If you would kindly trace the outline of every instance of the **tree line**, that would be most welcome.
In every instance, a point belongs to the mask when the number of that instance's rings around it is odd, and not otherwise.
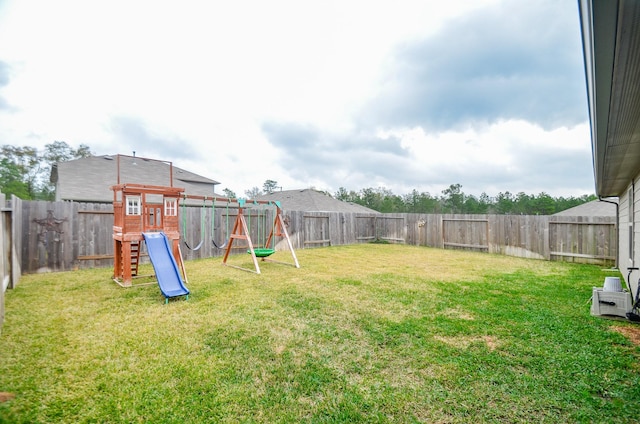
[[[361,205],[382,213],[442,213],[550,215],[596,199],[596,195],[585,195],[577,197],[553,197],[544,192],[534,195],[521,192],[514,194],[507,191],[499,193],[492,197],[485,193],[478,196],[463,193],[462,184],[451,184],[448,188],[434,195],[416,190],[404,195],[398,195],[385,188],[366,188],[355,191],[340,187],[336,193],[324,193],[339,200]],[[92,156],[89,146],[82,144],[77,148],[73,148],[63,141],[55,141],[46,145],[42,151],[28,146],[18,147],[4,144],[0,150],[0,192],[27,200],[55,200],[55,186],[49,179],[54,163]],[[245,191],[246,198],[254,198],[264,193],[271,193],[280,187],[276,180],[269,179],[264,182],[262,189],[255,187]],[[233,191],[225,188],[224,192],[226,196],[233,198],[237,197]]]
[[[326,192],[322,192],[339,200],[364,206],[382,213],[448,213],[471,214],[511,214],[534,215],[549,215],[598,199],[594,194],[588,195],[564,197],[553,197],[544,192],[537,195],[532,195],[521,192],[514,195],[508,191],[502,192],[493,197],[483,192],[479,197],[463,193],[461,184],[451,184],[447,189],[443,190],[440,195],[433,195],[427,192],[421,192],[414,190],[410,193],[402,195],[396,195],[391,190],[384,188],[367,188],[355,191],[341,187],[333,194]],[[264,182],[262,189],[257,186],[245,191],[245,196],[250,199],[265,194],[274,192],[279,187],[277,181],[269,179]],[[224,193],[230,197],[237,197],[233,191],[224,188]]]
[[[513,194],[508,191],[502,192],[493,197],[483,192],[479,197],[462,192],[462,184],[451,184],[447,189],[443,190],[440,195],[433,195],[427,192],[420,192],[416,190],[404,195],[397,195],[384,188],[368,188],[357,191],[348,191],[342,187],[333,195],[337,199],[361,205],[383,213],[448,213],[471,214],[511,214],[534,215],[550,215],[597,199],[596,195],[588,195],[564,197],[553,197],[544,192],[534,195],[521,192]]]

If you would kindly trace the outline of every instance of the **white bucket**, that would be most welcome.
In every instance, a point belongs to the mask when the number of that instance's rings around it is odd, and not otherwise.
[[[604,282],[603,291],[612,292],[623,292],[619,276],[618,277],[606,277]]]

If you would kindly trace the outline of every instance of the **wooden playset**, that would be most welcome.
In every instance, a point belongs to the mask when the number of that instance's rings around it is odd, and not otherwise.
[[[186,282],[186,274],[180,246],[179,202],[188,199],[199,199],[205,203],[210,201],[212,206],[212,224],[215,217],[215,202],[234,203],[237,213],[233,229],[228,235],[228,240],[220,246],[216,245],[212,235],[212,243],[216,248],[226,248],[222,264],[259,274],[260,270],[258,259],[300,267],[283,219],[279,202],[211,197],[185,194],[185,189],[173,187],[173,173],[172,164],[168,161],[171,176],[169,186],[162,186],[127,183],[120,183],[120,164],[118,155],[118,180],[116,185],[112,186],[114,215],[113,235],[114,245],[114,269],[113,278],[115,282],[124,287],[131,287],[138,274],[142,244],[145,233],[162,232],[168,238],[175,261],[179,266]],[[244,211],[248,206],[258,206],[275,207],[275,216],[270,232],[263,245],[258,246],[254,245]],[[246,248],[253,260],[254,270],[228,264],[227,260],[233,248]],[[276,237],[283,237],[293,258],[293,264],[266,259],[275,252],[273,245]],[[244,240],[246,244],[233,244],[239,240]],[[192,248],[183,240],[188,248]]]
[[[134,277],[138,277],[138,272],[142,243],[144,239],[143,233],[158,232],[163,232],[171,242],[173,255],[176,261],[180,266],[184,275],[184,267],[179,242],[180,237],[178,211],[178,199],[184,194],[184,189],[173,187],[173,170],[171,162],[159,161],[169,164],[169,186],[146,185],[120,182],[120,159],[121,155],[117,155],[117,184],[110,187],[113,192],[114,223],[113,228],[114,252],[114,281],[125,287],[132,286]],[[148,161],[153,159],[139,158]]]

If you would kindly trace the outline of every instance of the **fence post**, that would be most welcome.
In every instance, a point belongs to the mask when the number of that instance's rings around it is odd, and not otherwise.
[[[544,242],[544,253],[543,253],[545,260],[550,260],[551,258],[551,253],[550,255],[551,250],[550,231],[550,220],[548,217],[544,217],[546,218],[544,222],[545,222],[543,231],[544,235],[543,234]]]
[[[3,210],[0,214],[0,246],[2,246],[2,256],[0,259],[0,279],[1,277],[0,286],[0,333],[1,333],[5,312],[5,297],[4,293],[8,286],[8,272],[6,260],[10,252],[6,251],[7,245],[5,238],[9,235],[6,234],[6,227],[5,223],[6,219],[5,214],[5,195],[0,192],[0,210]]]

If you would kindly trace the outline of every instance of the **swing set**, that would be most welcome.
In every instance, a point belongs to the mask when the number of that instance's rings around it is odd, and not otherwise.
[[[260,266],[258,260],[289,265],[300,268],[299,263],[296,256],[283,219],[281,206],[279,202],[213,197],[189,195],[184,195],[182,204],[183,208],[183,241],[190,250],[199,250],[204,244],[206,207],[207,202],[211,201],[211,243],[217,249],[225,249],[223,260],[224,265],[243,270],[260,274]],[[198,244],[192,247],[186,240],[187,221],[186,216],[186,199],[202,200],[201,221],[201,239]],[[221,244],[216,242],[215,232],[216,202],[226,202],[226,238]],[[251,255],[254,269],[245,268],[227,263],[228,258],[233,249],[247,249],[247,253]],[[292,257],[293,263],[276,261],[268,258],[275,253],[276,238],[280,238],[284,241]],[[233,228],[229,232],[230,216],[230,208],[232,204],[237,211]],[[267,223],[270,208],[273,212],[273,222]],[[251,224],[253,210],[257,211],[253,216],[255,225]],[[249,212],[245,219],[245,211]],[[245,242],[235,243],[241,240]],[[268,227],[270,231],[267,235]]]
[[[186,199],[190,198],[194,198],[194,196],[183,195],[181,207],[182,209],[182,238],[185,245],[190,251],[197,251],[203,246],[204,242],[206,209],[207,209],[206,203],[208,199],[212,199],[211,206],[211,241],[213,246],[217,249],[223,249],[226,245],[226,241],[221,244],[216,243],[215,238],[215,218],[216,214],[215,209],[216,198],[213,197],[209,198],[205,196],[197,196],[203,199],[201,210],[201,224],[200,233],[202,236],[198,244],[192,247],[187,240],[186,230],[188,226],[187,219],[187,206]],[[227,199],[227,205],[226,210],[227,222],[226,233],[229,234],[229,205],[232,199]]]
[[[189,296],[188,282],[180,244],[180,237],[189,250],[198,250],[204,246],[205,220],[207,202],[211,201],[212,214],[211,223],[211,242],[216,249],[226,249],[223,262],[228,267],[227,260],[236,239],[245,240],[248,253],[252,255],[255,271],[235,266],[235,267],[260,274],[260,269],[257,258],[265,259],[275,253],[275,237],[284,238],[293,258],[293,263],[280,263],[300,267],[285,227],[279,202],[261,201],[251,201],[251,205],[258,207],[258,230],[253,233],[259,241],[261,221],[265,242],[255,247],[251,238],[250,227],[243,216],[247,200],[189,195],[184,194],[185,188],[173,187],[173,166],[171,162],[148,159],[142,160],[160,162],[169,166],[169,186],[163,186],[121,182],[121,158],[127,158],[134,163],[137,157],[133,156],[117,155],[116,162],[117,183],[109,188],[113,191],[113,211],[114,269],[112,278],[121,287],[133,287],[135,279],[155,277],[158,281],[138,283],[134,285],[158,284],[166,302],[173,297]],[[198,199],[202,201],[202,218],[200,231],[203,238],[197,245],[190,245],[186,239],[187,218],[186,207],[186,199]],[[216,202],[226,202],[227,240],[221,244],[215,243],[215,230]],[[145,244],[149,259],[153,265],[155,275],[139,275],[139,266]],[[276,206],[270,234],[266,237],[267,212],[262,213],[262,207]],[[232,203],[237,204],[237,217],[232,232],[229,232],[229,210]],[[179,210],[181,197],[183,204],[183,226],[182,238],[180,231]]]

